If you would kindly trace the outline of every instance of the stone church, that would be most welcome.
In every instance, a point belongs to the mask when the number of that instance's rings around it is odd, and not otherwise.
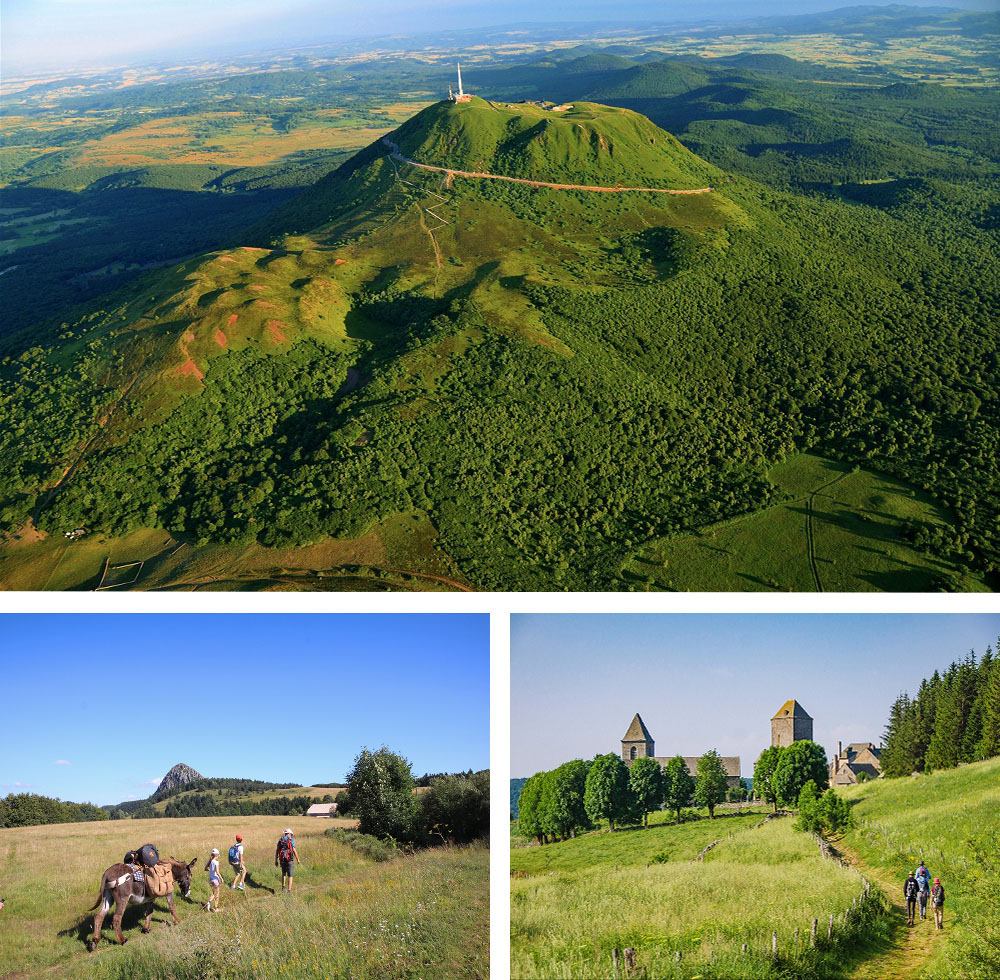
[[[813,740],[813,720],[796,700],[788,700],[771,719],[771,746],[787,747],[795,741],[808,740]]]
[[[621,757],[628,764],[639,758],[648,757],[653,758],[665,768],[673,756],[660,757],[655,755],[654,740],[637,712],[621,741]],[[720,757],[727,776],[727,787],[740,787],[740,758],[736,757]],[[694,775],[697,767],[698,757],[683,757],[689,772]]]

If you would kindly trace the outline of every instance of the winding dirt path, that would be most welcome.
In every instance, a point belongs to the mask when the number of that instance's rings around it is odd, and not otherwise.
[[[837,845],[849,863],[861,869],[866,876],[880,887],[889,900],[897,925],[893,932],[891,945],[883,951],[861,963],[851,974],[852,980],[915,980],[922,975],[939,944],[945,940],[948,925],[946,908],[945,930],[939,932],[934,928],[933,914],[929,906],[926,920],[921,921],[918,914],[914,927],[905,926],[906,912],[902,897],[902,883],[884,869],[864,864],[853,850],[841,840]]]
[[[816,555],[814,523],[814,502],[817,495],[844,479],[849,474],[846,472],[841,474],[824,484],[809,492],[807,499],[807,517],[806,530],[808,558],[812,575],[817,592],[825,592],[820,578]]]
[[[687,195],[708,193],[713,191],[715,187],[709,186],[704,188],[687,190],[644,187],[599,186],[558,183],[519,178],[485,172],[466,171],[420,163],[401,154],[396,143],[383,137],[382,143],[390,149],[390,157],[415,167],[444,174],[448,182],[456,176],[469,178],[490,179],[512,182],[533,187],[563,190],[578,190],[602,193],[642,192],[679,195]]]

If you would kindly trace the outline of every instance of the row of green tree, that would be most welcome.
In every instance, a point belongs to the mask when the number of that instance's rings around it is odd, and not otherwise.
[[[642,757],[628,765],[615,753],[596,756],[592,761],[572,760],[550,771],[539,772],[528,778],[522,789],[518,803],[519,830],[522,836],[537,838],[542,844],[574,836],[607,820],[611,831],[625,824],[647,824],[649,812],[665,808],[674,811],[679,823],[682,809],[692,804],[707,807],[712,818],[716,805],[733,795],[739,798],[745,795],[745,788],[730,787],[722,759],[715,750],[710,750],[699,759],[693,776],[681,756],[674,757],[664,767],[653,757]]]
[[[419,794],[415,792],[417,785],[407,760],[384,746],[374,752],[364,748],[355,759],[347,780],[347,788],[337,794],[338,815],[358,819],[360,833],[381,839],[418,846],[447,842],[467,842],[489,838],[489,770],[463,774],[433,776],[429,789]]]
[[[0,828],[29,826],[33,825],[108,820],[108,812],[89,803],[80,804],[30,793],[8,795],[0,800]]]
[[[929,679],[922,680],[916,697],[912,698],[905,692],[893,703],[884,736],[884,748],[881,761],[886,777],[897,777],[916,772],[929,772],[1000,755],[1000,660],[988,646],[978,665],[973,651],[962,662],[953,662],[943,674],[936,670]]]
[[[214,816],[301,815],[314,803],[333,802],[333,797],[328,794],[322,798],[306,796],[284,797],[270,797],[255,801],[223,798],[207,793],[195,793],[178,798],[168,803],[162,815],[166,817],[175,818],[198,816]]]

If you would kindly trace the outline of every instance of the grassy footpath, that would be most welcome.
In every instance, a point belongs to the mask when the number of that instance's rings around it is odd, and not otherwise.
[[[996,927],[995,889],[984,876],[997,876],[996,851],[984,862],[970,842],[985,837],[997,841],[1000,830],[1000,759],[995,759],[929,775],[874,782],[843,790],[852,803],[857,827],[845,836],[842,846],[872,878],[883,882],[889,895],[898,903],[904,878],[924,859],[933,876],[941,877],[946,889],[945,931],[938,937],[925,938],[925,922],[911,932],[897,923],[893,949],[886,952],[882,977],[922,976],[940,978],[975,977],[984,979],[1000,975],[1000,939]],[[910,951],[919,946],[927,951],[923,962],[913,965],[917,972],[906,972]],[[977,949],[986,961],[976,959]]]
[[[244,977],[335,978],[479,978],[488,976],[488,850],[482,847],[434,849],[378,865],[322,833],[332,821],[293,822],[302,863],[292,897],[280,894],[280,879],[273,865],[274,845],[289,817],[228,818],[122,821],[0,830],[0,881],[7,904],[0,933],[0,976],[6,980],[46,976],[93,980],[198,980]],[[153,840],[165,854],[198,860],[190,904],[175,894],[180,926],[171,928],[165,900],[158,901],[151,935],[142,936],[137,911],[127,913],[124,924],[127,945],[121,948],[106,941],[91,955],[83,946],[93,921],[84,911],[95,901],[101,873],[130,847]],[[212,845],[225,852],[236,832],[243,833],[250,876],[259,886],[242,893],[223,888],[221,913],[212,916],[199,907],[208,898],[207,874],[202,870]],[[113,936],[108,918],[103,935]]]
[[[633,947],[647,975],[661,978],[716,977],[843,976],[844,943],[857,947],[859,935],[881,930],[882,906],[876,893],[864,914],[843,915],[864,890],[863,878],[857,871],[823,859],[810,835],[793,831],[790,818],[759,825],[760,815],[580,838],[543,848],[514,850],[511,869],[520,875],[511,881],[511,970],[514,978],[574,978],[611,976],[611,948]],[[822,923],[817,950],[807,948],[812,918]],[[667,858],[650,864],[649,838]],[[723,841],[700,861],[695,859],[705,845],[720,837]],[[830,913],[836,916],[832,942],[825,942]],[[773,933],[777,934],[778,956],[771,955]],[[544,852],[555,854],[543,863]]]

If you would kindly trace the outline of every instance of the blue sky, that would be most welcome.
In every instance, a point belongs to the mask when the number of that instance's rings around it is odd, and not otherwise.
[[[802,13],[847,5],[839,0],[624,0],[616,4],[601,0],[558,0],[542,5],[524,0],[511,0],[501,6],[484,0],[372,0],[364,4],[349,0],[289,0],[276,4],[271,0],[79,0],[4,0],[2,47],[8,69],[23,70],[51,65],[69,66],[87,62],[110,64],[132,63],[156,52],[189,50],[201,54],[213,47],[270,46],[324,43],[361,36],[394,32],[420,32],[472,28],[523,22],[655,21],[660,23],[721,17],[737,19],[765,14]],[[953,6],[980,7],[993,0],[962,0]],[[935,4],[942,0],[910,0],[920,5]]]
[[[787,699],[796,699],[814,719],[814,738],[832,754],[838,741],[880,741],[891,704],[904,689],[915,694],[921,679],[976,650],[977,659],[989,645],[996,652],[1000,614],[868,614],[680,614],[676,615],[515,615],[511,617],[511,776],[526,776],[570,760],[620,750],[620,741],[635,712],[640,713],[654,739],[656,754],[695,756],[715,747],[723,755],[740,755],[743,775],[752,775],[753,762],[770,741],[770,719]]]
[[[9,614],[0,616],[0,660],[4,687],[0,749],[0,795],[24,791],[102,805],[150,795],[170,766],[182,761],[206,776],[251,778],[282,782],[342,781],[360,747],[387,745],[410,760],[415,774],[489,767],[489,619],[488,615],[211,614]],[[148,730],[142,691],[156,694],[156,712],[167,720],[158,730]]]

